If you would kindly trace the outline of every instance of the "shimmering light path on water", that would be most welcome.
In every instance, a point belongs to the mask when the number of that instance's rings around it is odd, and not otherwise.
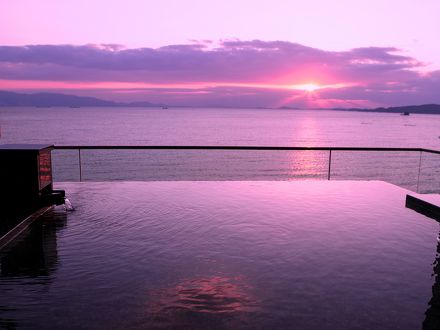
[[[281,328],[292,327],[304,329],[335,328],[388,328],[411,329],[420,328],[432,297],[433,271],[439,227],[438,223],[404,207],[406,190],[381,182],[310,181],[306,182],[158,182],[68,183],[60,184],[76,207],[76,211],[68,214],[59,209],[48,215],[19,244],[0,254],[0,325],[45,328],[148,328],[152,327],[245,328]]]

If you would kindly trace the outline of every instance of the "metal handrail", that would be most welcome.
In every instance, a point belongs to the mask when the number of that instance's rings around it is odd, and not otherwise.
[[[167,150],[307,150],[314,151],[312,150],[341,151],[398,151],[425,152],[429,153],[440,154],[440,150],[427,149],[423,148],[399,148],[377,147],[294,147],[272,146],[194,146],[176,145],[172,146],[168,145],[163,146],[159,145],[94,145],[96,146],[89,145],[85,146],[73,145],[58,145],[53,147],[60,150],[97,149],[105,150],[106,149],[112,150],[121,149],[128,149]]]

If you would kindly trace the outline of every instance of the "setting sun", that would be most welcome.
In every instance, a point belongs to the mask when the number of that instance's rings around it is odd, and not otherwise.
[[[320,86],[316,84],[312,83],[307,83],[309,84],[299,85],[297,87],[298,89],[303,90],[309,92],[313,92],[318,89],[320,88]]]

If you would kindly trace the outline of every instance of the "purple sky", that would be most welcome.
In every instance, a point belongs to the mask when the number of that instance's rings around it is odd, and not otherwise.
[[[250,1],[246,0],[226,1],[166,0],[156,1],[134,0],[117,1],[87,0],[1,0],[0,5],[0,89],[20,91],[53,91],[95,96],[117,100],[144,100],[179,105],[244,106],[300,106],[304,107],[369,106],[440,103],[440,49],[438,42],[440,0],[411,0],[329,1],[325,0],[293,1]]]

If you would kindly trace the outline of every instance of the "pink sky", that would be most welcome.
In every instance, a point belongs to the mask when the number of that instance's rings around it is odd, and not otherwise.
[[[415,1],[411,0],[329,1],[274,1],[227,1],[165,0],[159,1],[131,0],[127,1],[5,0],[0,2],[0,89],[20,91],[53,91],[95,96],[118,100],[144,100],[184,105],[271,106],[365,106],[440,103],[440,48],[438,44],[438,19],[440,0]],[[104,44],[121,45],[117,47],[101,46]]]

